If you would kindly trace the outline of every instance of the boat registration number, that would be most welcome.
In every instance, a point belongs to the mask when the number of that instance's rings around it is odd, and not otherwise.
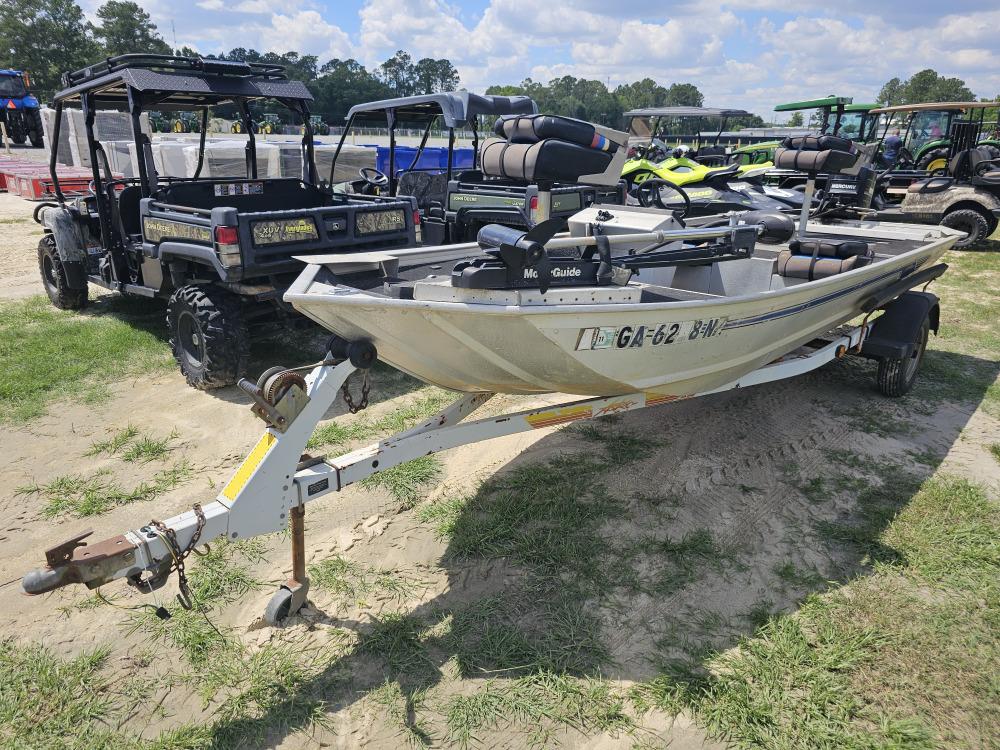
[[[728,318],[712,318],[688,321],[645,325],[640,324],[614,327],[581,328],[576,350],[626,349],[672,345],[688,341],[694,341],[711,338],[720,335]]]

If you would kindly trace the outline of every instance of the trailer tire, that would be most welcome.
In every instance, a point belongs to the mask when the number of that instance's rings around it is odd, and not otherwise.
[[[989,219],[981,212],[972,208],[965,208],[952,211],[944,216],[940,223],[943,226],[967,232],[966,238],[957,241],[953,247],[957,249],[966,249],[982,243],[990,233]]]
[[[88,302],[88,288],[85,281],[82,289],[70,288],[65,268],[59,256],[54,237],[49,233],[39,241],[38,250],[39,269],[43,286],[49,299],[56,308],[67,310],[75,310],[84,308]]]
[[[916,380],[928,342],[930,327],[929,319],[925,317],[919,329],[913,353],[909,357],[901,358],[886,358],[879,361],[876,376],[876,383],[879,390],[885,396],[895,398],[907,394],[912,388]]]
[[[249,350],[247,330],[239,297],[225,290],[209,286],[189,285],[180,287],[172,294],[167,307],[167,322],[172,353],[189,385],[200,390],[209,390],[234,384],[244,372]]]
[[[27,131],[32,147],[37,148],[43,148],[44,144],[43,125],[40,110],[34,109],[26,112],[26,118],[28,122]]]

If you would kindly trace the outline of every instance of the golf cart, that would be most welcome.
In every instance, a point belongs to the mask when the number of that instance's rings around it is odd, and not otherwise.
[[[43,287],[55,307],[78,310],[87,304],[89,283],[138,297],[168,299],[167,316],[172,351],[189,384],[204,390],[234,383],[244,372],[250,335],[268,324],[303,321],[282,300],[282,294],[304,265],[299,257],[333,252],[406,247],[415,243],[413,199],[336,195],[319,187],[309,115],[310,93],[302,82],[287,79],[281,66],[179,56],[131,54],[108,58],[92,66],[63,76],[64,89],[56,94],[53,144],[58,144],[62,110],[78,104],[82,110],[93,173],[90,194],[70,201],[62,192],[56,168],[57,148],[51,150],[50,166],[58,203],[42,204],[35,217],[46,230],[37,250]],[[301,177],[274,179],[260,177],[249,103],[264,100],[279,103],[304,124]],[[189,177],[159,177],[155,166],[153,146],[139,125],[142,112],[151,105],[163,111],[200,110],[202,119],[197,165]],[[235,105],[247,134],[243,175],[202,178],[206,162],[206,129],[210,106]],[[96,109],[125,109],[130,115],[137,158],[135,179],[115,178],[94,128]]]
[[[4,124],[8,136],[16,145],[21,145],[30,139],[31,147],[43,148],[43,131],[39,101],[28,92],[29,80],[27,73],[16,70],[0,70],[0,123]]]
[[[629,158],[621,174],[628,186],[629,201],[647,207],[682,211],[691,218],[745,210],[796,211],[802,206],[802,193],[769,187],[763,184],[763,178],[772,164],[740,164],[729,161],[725,147],[718,143],[729,119],[753,116],[745,110],[696,107],[656,107],[625,112],[629,136]],[[701,130],[714,121],[718,123],[718,130],[711,142],[702,142]],[[680,134],[685,129],[695,131],[693,146],[680,145]],[[669,140],[676,140],[678,145],[670,147]]]
[[[420,209],[422,242],[429,245],[474,241],[481,227],[493,223],[527,228],[544,218],[565,218],[594,203],[623,203],[623,192],[619,187],[562,182],[540,185],[528,180],[485,174],[481,162],[481,135],[495,129],[499,118],[537,114],[537,106],[528,96],[484,96],[461,91],[397,98],[356,105],[350,109],[331,167],[331,181],[345,142],[356,140],[359,129],[387,129],[389,136],[388,157],[379,169],[366,168],[359,170],[359,179],[334,189],[365,195],[414,196]],[[401,131],[417,131],[419,139],[415,149],[400,145]],[[458,157],[465,156],[456,144],[465,139],[472,141],[467,163],[461,164]],[[443,149],[428,146],[431,136],[446,140]],[[545,194],[552,196],[547,213],[543,217]]]

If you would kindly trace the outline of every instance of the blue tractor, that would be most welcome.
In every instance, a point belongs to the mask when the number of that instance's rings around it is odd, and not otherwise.
[[[14,143],[20,145],[29,140],[32,146],[38,148],[43,147],[43,132],[39,101],[28,92],[27,77],[22,71],[4,69],[0,69],[0,122],[4,123],[9,137]]]

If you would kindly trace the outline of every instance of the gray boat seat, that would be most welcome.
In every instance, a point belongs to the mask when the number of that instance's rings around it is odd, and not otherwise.
[[[482,147],[480,163],[483,173],[488,176],[527,182],[581,182],[585,177],[594,184],[616,184],[620,176],[620,168],[611,169],[619,146],[604,136],[590,123],[570,118],[548,115],[528,115],[499,118],[494,129],[501,137],[488,139]]]
[[[839,173],[854,166],[861,154],[851,141],[834,136],[803,136],[805,137],[786,138],[775,152],[775,165],[782,169],[791,169],[809,172]]]
[[[789,243],[789,250],[779,253],[776,263],[777,275],[786,278],[813,280],[824,278],[865,266],[872,262],[874,256],[866,242],[855,240],[837,240],[819,238],[815,239],[793,240]]]

